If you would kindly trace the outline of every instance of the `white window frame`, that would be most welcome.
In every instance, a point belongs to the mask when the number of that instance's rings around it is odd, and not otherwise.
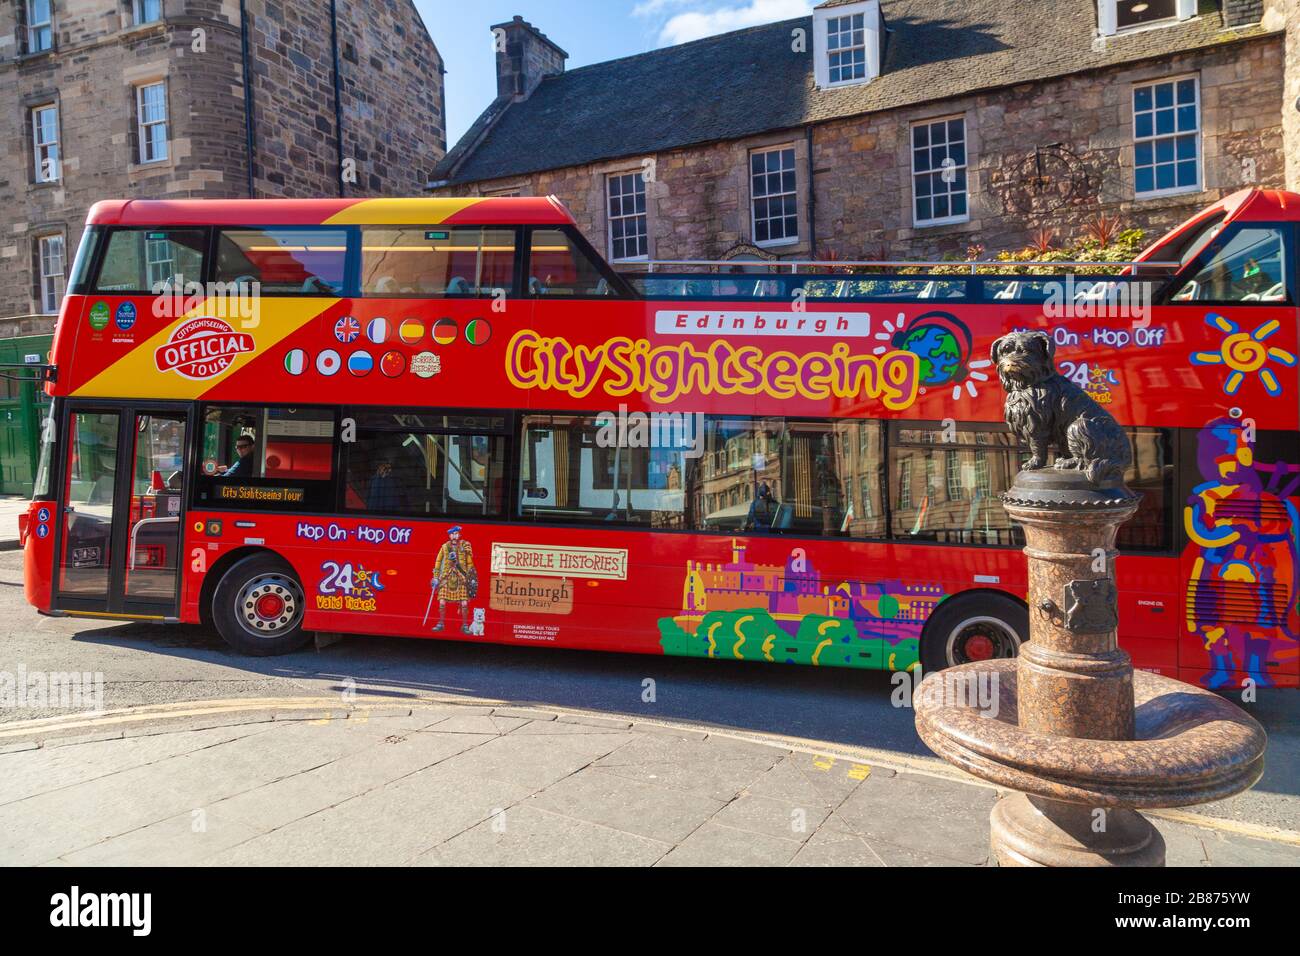
[[[798,160],[797,147],[793,144],[788,143],[780,145],[750,150],[746,158],[746,171],[749,183],[750,231],[751,240],[754,245],[763,248],[792,245],[800,242]],[[784,198],[793,195],[795,204],[795,235],[759,240],[757,226],[759,219],[756,208],[758,199]],[[755,179],[757,175],[766,176],[770,173],[755,174],[752,169],[754,156],[790,152],[790,166],[788,170],[795,175],[794,189],[788,191],[783,188],[779,193],[764,193],[761,197],[755,194]],[[768,216],[764,218],[769,222],[786,217],[784,213],[778,217]],[[777,173],[782,176],[787,170],[783,162]]]
[[[164,12],[162,0],[133,0],[132,7],[133,24],[142,25],[162,21]],[[155,16],[148,17],[147,5],[151,3],[156,3],[157,11]]]
[[[36,21],[35,4],[36,0],[26,0],[25,5],[27,45],[27,53],[38,53],[52,50],[54,43],[53,22],[54,0],[46,0],[46,20]],[[45,42],[43,46],[39,44],[39,40],[42,36]]]
[[[912,122],[907,130],[911,171],[912,211],[913,226],[920,228],[966,223],[970,221],[971,204],[969,170],[969,140],[965,114],[954,114],[949,116],[933,117]],[[953,142],[947,138],[947,124],[957,119],[962,123],[963,162],[952,166],[954,170],[965,172],[966,177],[965,188],[960,191],[949,189],[945,194],[950,197],[960,194],[965,196],[965,213],[924,219],[917,215],[918,192],[917,187],[918,177],[940,172],[943,167],[918,170],[916,163],[918,148],[915,144],[915,130],[919,127],[931,127],[938,124],[944,124],[945,146]],[[923,148],[928,151],[933,147],[931,133],[927,130],[927,145]],[[932,203],[935,194],[930,193]]]
[[[140,165],[165,162],[170,156],[169,132],[169,112],[167,98],[167,86],[165,78],[140,84],[135,87],[136,97],[136,112],[138,147],[138,157]],[[163,114],[161,119],[146,121],[144,110],[145,90],[158,87],[162,89],[162,106]],[[148,134],[150,128],[159,125],[163,127],[162,155],[148,156],[149,141]]]
[[[819,89],[865,84],[879,76],[881,67],[880,58],[884,27],[879,0],[860,0],[860,2],[830,7],[818,6],[813,11],[814,82]],[[831,22],[862,15],[864,63],[864,75],[832,82],[830,78],[830,55],[829,42]]]
[[[1120,33],[1127,34],[1145,30],[1162,28],[1180,23],[1197,15],[1197,0],[1176,0],[1176,12],[1174,16],[1142,24],[1121,28],[1118,24],[1118,0],[1099,0],[1098,11],[1098,33],[1103,36],[1110,36]]]
[[[1203,125],[1199,77],[1196,73],[1179,76],[1149,80],[1133,84],[1131,92],[1133,143],[1133,177],[1134,199],[1143,200],[1199,192],[1204,190]],[[1177,116],[1177,87],[1179,82],[1192,80],[1195,97],[1196,125],[1195,133],[1197,178],[1195,184],[1139,192],[1137,185],[1137,148],[1140,143],[1150,143],[1154,152],[1157,143],[1162,140],[1176,140],[1189,134],[1176,130],[1170,134],[1158,134],[1155,130],[1155,87],[1169,85],[1174,88],[1174,99],[1175,125]],[[1138,113],[1136,99],[1138,90],[1149,87],[1153,92],[1152,132],[1150,136],[1139,137],[1137,130]],[[1158,164],[1152,163],[1153,172]],[[1178,162],[1175,154],[1175,167]]]
[[[30,111],[31,117],[33,151],[35,164],[34,171],[34,182],[39,183],[53,183],[61,180],[61,171],[58,104],[52,102],[33,106]],[[42,140],[43,125],[41,121],[42,114],[53,112],[53,138],[49,140]]]
[[[866,53],[866,12],[851,12],[835,16],[828,17],[826,21],[827,43],[827,85],[831,87],[861,83],[867,78],[868,67]],[[861,76],[852,75],[846,78],[842,75],[837,79],[833,74],[836,69],[843,71],[844,66],[832,64],[832,60],[836,55],[851,54],[855,51],[861,51]],[[832,47],[830,40],[832,36],[842,36],[848,34],[849,41],[847,45]],[[854,34],[861,34],[861,42],[853,43]],[[843,28],[846,21],[849,28]]]
[[[58,314],[60,303],[66,289],[66,243],[62,234],[55,233],[37,237],[37,244],[39,291],[39,303],[42,315]],[[55,264],[56,258],[53,250],[57,245],[57,259],[58,271],[53,271],[49,268]]]
[[[610,262],[633,262],[649,260],[648,221],[648,200],[646,194],[646,185],[642,171],[639,169],[610,172],[606,174],[605,185],[606,233],[608,258]],[[639,237],[643,242],[646,251],[633,256],[615,256],[614,224],[616,220],[625,222],[640,220],[641,232],[632,234],[633,238]],[[631,196],[634,204],[632,213],[613,214],[612,207],[615,198],[611,191],[616,182],[620,182],[626,177],[632,177],[634,181],[634,189],[632,193],[619,192],[620,208],[624,197]],[[639,194],[642,198],[642,212],[635,212],[635,197]],[[628,234],[624,233],[624,241],[628,241]]]

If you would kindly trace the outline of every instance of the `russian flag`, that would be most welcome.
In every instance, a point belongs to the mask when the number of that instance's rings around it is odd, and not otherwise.
[[[374,366],[374,361],[370,353],[364,350],[359,350],[352,353],[348,359],[348,371],[355,376],[360,377],[364,376],[370,373]]]
[[[367,326],[366,333],[369,340],[376,344],[382,344],[387,341],[390,333],[390,327],[389,322],[386,318],[378,317],[370,321]]]

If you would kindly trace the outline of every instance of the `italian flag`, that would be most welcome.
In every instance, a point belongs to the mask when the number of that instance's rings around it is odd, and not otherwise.
[[[306,359],[305,352],[301,349],[293,349],[288,352],[285,357],[284,363],[286,371],[292,375],[299,375],[304,371],[306,364]]]

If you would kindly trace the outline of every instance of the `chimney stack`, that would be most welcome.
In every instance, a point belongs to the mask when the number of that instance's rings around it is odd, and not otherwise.
[[[511,21],[491,26],[495,41],[498,90],[498,96],[509,96],[517,100],[527,99],[545,76],[559,75],[564,72],[564,64],[568,54],[520,16],[516,15]]]
[[[1226,27],[1236,27],[1259,23],[1264,15],[1264,0],[1224,0],[1224,19]]]

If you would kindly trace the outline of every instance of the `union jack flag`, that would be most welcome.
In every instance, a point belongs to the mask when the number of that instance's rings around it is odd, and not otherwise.
[[[351,316],[345,316],[337,321],[334,327],[334,333],[339,342],[347,344],[352,342],[360,336],[361,328],[357,319]]]

